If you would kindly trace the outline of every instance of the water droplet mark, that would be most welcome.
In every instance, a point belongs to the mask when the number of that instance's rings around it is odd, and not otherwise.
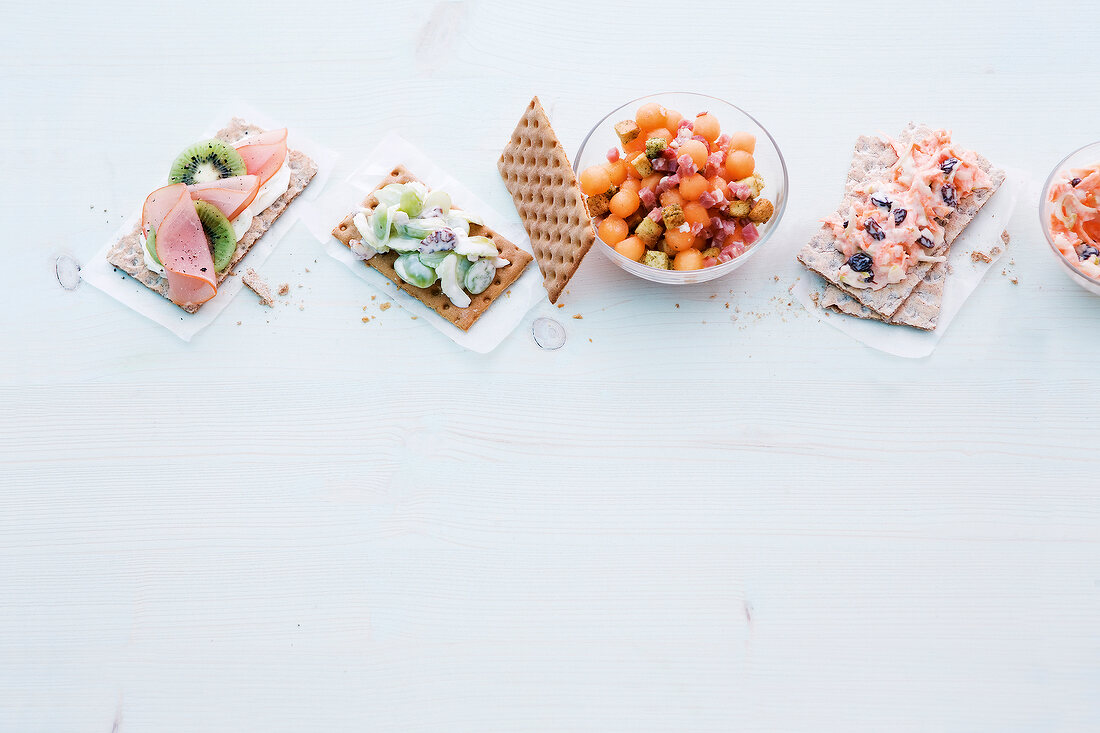
[[[72,291],[77,288],[81,280],[80,273],[81,269],[79,263],[72,257],[68,255],[61,255],[56,259],[55,266],[55,271],[56,277],[59,283],[64,289]]]
[[[561,348],[566,340],[566,333],[562,324],[553,319],[545,317],[539,317],[532,324],[532,335],[536,343],[541,349],[554,350]]]

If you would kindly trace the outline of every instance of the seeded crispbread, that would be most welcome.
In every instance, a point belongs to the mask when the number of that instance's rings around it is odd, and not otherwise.
[[[518,247],[488,226],[471,224],[469,234],[485,236],[491,239],[500,253],[510,264],[497,270],[494,280],[487,289],[480,294],[471,296],[471,305],[465,308],[457,308],[443,292],[438,282],[427,288],[419,288],[403,281],[392,265],[401,254],[394,251],[377,254],[363,263],[378,271],[400,288],[464,331],[468,330],[498,297],[507,291],[520,276],[532,259],[531,255]],[[372,209],[378,202],[375,192],[392,183],[407,183],[419,180],[402,165],[397,165],[367,196],[362,205],[365,209]],[[360,233],[353,222],[354,212],[345,217],[332,232],[333,236],[350,248],[351,240],[360,238]]]
[[[291,174],[288,190],[267,208],[255,216],[250,227],[240,241],[228,267],[217,275],[217,284],[222,284],[259,238],[265,234],[286,209],[290,202],[303,191],[317,172],[316,163],[302,152],[288,149],[287,161]],[[107,259],[112,265],[128,274],[146,286],[167,298],[169,286],[166,278],[148,269],[144,262],[140,220],[132,232],[121,238],[108,252]],[[228,126],[217,133],[215,137],[227,142],[235,142],[246,136],[260,133],[265,130],[240,118],[233,118]],[[202,304],[179,307],[192,314],[198,311]]]
[[[595,231],[575,174],[537,96],[532,99],[516,127],[498,162],[498,168],[531,240],[551,303],[555,303],[595,241]]]
[[[911,268],[905,280],[878,290],[851,288],[838,281],[839,271],[845,262],[844,256],[836,247],[836,237],[824,226],[798,254],[799,261],[860,303],[888,319],[898,311],[936,263],[922,262]],[[889,143],[877,138],[862,135],[857,142],[846,185],[845,201],[841,208],[853,197],[865,195],[854,190],[873,180],[885,177],[887,170],[897,162],[897,157]],[[959,200],[958,205],[947,221],[944,244],[930,254],[946,255],[950,245],[1004,181],[1004,171],[994,168],[983,156],[977,155],[978,164],[990,177],[992,184],[990,188],[977,190]],[[922,139],[932,132],[929,127],[910,123],[897,138],[903,144]],[[933,307],[937,308],[934,288],[928,291]]]

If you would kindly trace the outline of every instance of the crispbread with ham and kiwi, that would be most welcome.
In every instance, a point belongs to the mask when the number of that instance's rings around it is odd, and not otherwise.
[[[265,234],[286,209],[290,202],[304,190],[317,172],[317,164],[301,151],[288,150],[286,163],[290,168],[291,176],[287,191],[263,211],[255,216],[250,227],[238,244],[230,264],[216,277],[219,285],[229,276],[259,238]],[[167,279],[148,269],[144,262],[140,220],[132,232],[121,238],[109,251],[107,257],[108,262],[156,292],[167,298],[169,286]],[[234,142],[247,135],[258,134],[265,129],[251,124],[240,118],[233,118],[228,126],[217,132],[216,137],[226,142]],[[189,313],[196,313],[202,305],[179,306]]]
[[[904,280],[877,290],[850,288],[839,281],[839,270],[845,263],[845,257],[836,247],[836,237],[824,226],[798,254],[799,261],[861,304],[888,319],[898,311],[936,263],[922,262],[912,266]],[[882,139],[864,136],[857,141],[852,165],[846,185],[846,201],[857,194],[856,189],[869,182],[886,176],[887,170],[897,162],[898,158],[890,144]],[[983,157],[977,154],[978,164],[990,177],[992,184],[990,188],[977,190],[959,200],[958,205],[947,220],[943,245],[931,253],[944,256],[952,243],[1004,181],[1004,171],[995,168]],[[929,127],[912,123],[898,136],[898,141],[904,144],[922,139],[932,132]]]
[[[509,260],[509,265],[497,269],[494,280],[486,290],[479,294],[471,296],[471,305],[465,308],[457,308],[443,292],[438,282],[427,288],[420,288],[403,281],[392,265],[401,254],[394,251],[376,254],[364,263],[382,274],[400,288],[464,331],[468,330],[499,296],[505,293],[520,276],[532,259],[531,255],[518,247],[488,226],[471,224],[469,234],[485,236],[492,240],[503,258]],[[366,209],[373,209],[378,203],[375,193],[391,183],[407,183],[419,180],[402,165],[397,165],[368,195],[362,205]],[[345,217],[332,232],[333,236],[350,248],[351,240],[360,238],[360,234],[353,221],[354,213]]]
[[[578,182],[564,149],[553,130],[545,111],[536,95],[530,102],[498,160],[498,170],[513,198],[514,203],[530,239],[551,303],[555,303],[595,241],[595,231]]]

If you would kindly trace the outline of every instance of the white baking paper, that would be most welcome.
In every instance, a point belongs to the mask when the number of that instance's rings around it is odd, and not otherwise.
[[[1006,170],[1006,178],[1001,187],[952,245],[948,259],[949,267],[937,328],[933,331],[924,331],[906,326],[890,325],[877,321],[858,318],[822,308],[810,297],[813,292],[822,293],[826,281],[808,270],[791,291],[807,310],[817,318],[870,347],[894,355],[907,358],[922,358],[931,354],[954,318],[997,260],[1004,255],[1005,247],[989,262],[972,260],[971,254],[977,249],[989,253],[994,243],[1001,243],[1001,233],[1006,229],[1019,196],[1028,186],[1028,174],[1019,170]],[[1010,241],[1008,249],[1014,246]]]
[[[202,306],[196,314],[189,314],[162,296],[113,266],[106,259],[108,251],[121,238],[132,232],[141,217],[141,201],[138,208],[130,215],[103,247],[88,258],[81,267],[81,276],[84,281],[166,328],[185,341],[190,341],[193,336],[215,320],[243,286],[239,276],[230,276],[220,285],[216,296]],[[318,197],[338,157],[334,151],[314,143],[292,128],[288,134],[288,146],[309,156],[317,165],[318,172],[307,187],[254,245],[235,269],[239,272],[262,265],[281,240],[299,219],[306,201]],[[225,109],[205,131],[189,142],[211,137],[228,124],[234,116],[267,129],[277,129],[283,126],[245,104],[236,104]],[[171,157],[190,143],[184,141],[175,146],[165,146],[165,167],[171,163]],[[150,192],[166,183],[162,181],[149,184]]]
[[[395,133],[389,133],[373,150],[362,165],[341,184],[336,185],[302,212],[303,221],[325,247],[327,253],[388,298],[467,349],[480,353],[489,353],[512,333],[533,305],[546,297],[537,265],[533,261],[506,294],[501,295],[467,331],[463,331],[399,288],[383,275],[367,265],[331,234],[334,227],[359,206],[369,193],[396,165],[401,164],[431,188],[447,190],[457,206],[481,216],[488,225],[521,249],[531,253],[530,241],[522,225],[496,212],[459,182],[436,165],[427,155]]]

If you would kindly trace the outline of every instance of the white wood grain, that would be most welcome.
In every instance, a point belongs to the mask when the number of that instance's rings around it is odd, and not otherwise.
[[[0,127],[9,159],[0,195],[6,280],[0,334],[0,731],[781,731],[1092,731],[1100,729],[1100,475],[1096,460],[1100,300],[1072,286],[1049,255],[1035,215],[1038,184],[1062,155],[1095,138],[1100,102],[1086,90],[1099,11],[1076,3],[791,3],[723,4],[524,2],[268,3],[252,16],[206,0],[181,5],[8,3],[0,36]],[[594,252],[571,285],[563,307],[532,310],[564,321],[569,341],[560,352],[541,352],[523,329],[486,357],[464,352],[398,308],[381,313],[367,291],[298,227],[263,268],[271,282],[291,282],[293,302],[270,311],[241,296],[211,329],[186,345],[88,287],[64,292],[52,275],[58,254],[88,257],[162,176],[168,159],[226,102],[239,97],[344,154],[333,180],[346,175],[382,134],[397,127],[500,211],[513,210],[493,163],[529,96],[539,93],[571,152],[594,121],[626,99],[661,89],[692,89],[728,98],[753,112],[780,140],[792,181],[789,211],[769,249],[725,282],[667,290],[632,279]],[[885,357],[812,320],[787,294],[800,271],[792,256],[839,194],[852,140],[863,132],[894,131],[913,118],[948,127],[991,159],[1035,177],[1011,221],[1012,251],[974,295],[931,357],[916,362]]]

